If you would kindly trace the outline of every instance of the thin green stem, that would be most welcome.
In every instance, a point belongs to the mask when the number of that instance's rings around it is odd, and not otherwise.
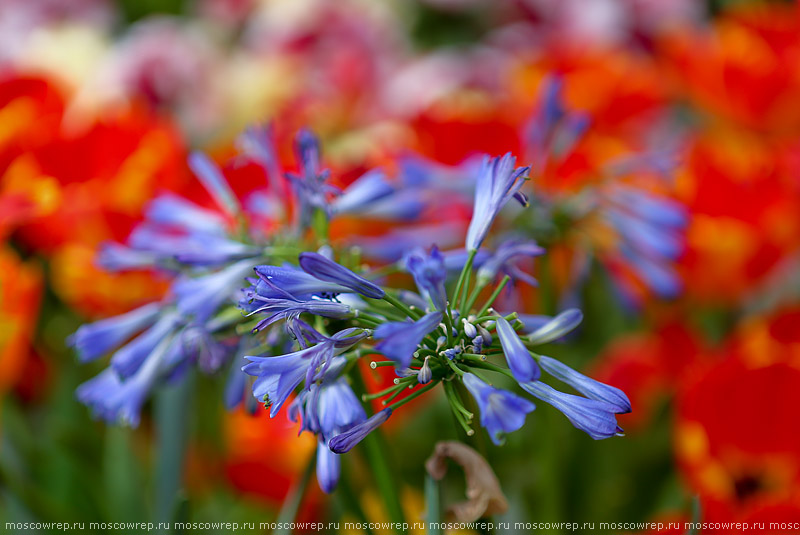
[[[499,285],[495,289],[487,301],[476,315],[480,317],[484,316],[493,303],[510,280],[510,276],[506,275],[501,281]]]
[[[434,388],[438,383],[432,382],[415,391],[405,398],[401,400],[396,402],[388,407],[394,411],[394,410],[418,397]]]
[[[403,384],[397,384],[392,386],[378,392],[370,394],[362,394],[361,401],[369,401],[375,399],[394,393],[395,390],[402,390],[407,385]]]
[[[388,293],[386,293],[383,298],[384,302],[385,301],[404,313],[408,317],[415,319],[421,317],[418,312],[413,310],[407,305],[401,301],[396,297]]]
[[[454,309],[457,306],[459,297],[467,275],[471,270],[477,250],[471,250],[464,266],[460,274],[452,296],[451,305]]]
[[[404,513],[399,498],[398,486],[395,481],[390,462],[387,458],[388,447],[380,429],[376,429],[365,438],[362,443],[379,494],[383,500],[388,516],[393,523],[401,525],[405,524]],[[366,393],[366,387],[359,368],[354,368],[351,376],[356,394],[362,394]],[[372,410],[367,405],[367,410],[370,415]],[[403,533],[401,529],[396,529],[397,533]]]
[[[457,375],[462,376],[463,376],[465,372],[459,368],[458,367],[454,362],[449,359],[445,358],[444,360],[448,365]]]
[[[473,290],[468,299],[465,307],[464,308],[466,312],[472,309],[478,297],[485,287],[488,281],[484,281],[479,278]]]
[[[429,535],[442,535],[440,524],[441,520],[441,510],[439,482],[434,479],[430,474],[426,473],[425,480],[425,487],[426,517]]]
[[[157,440],[155,507],[156,519],[160,522],[172,522],[183,482],[184,464],[188,436],[189,408],[193,376],[190,372],[185,377],[176,385],[162,389],[157,395],[155,401]]]

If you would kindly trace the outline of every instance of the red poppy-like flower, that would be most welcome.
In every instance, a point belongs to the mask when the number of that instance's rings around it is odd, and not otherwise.
[[[722,360],[696,369],[686,381],[678,396],[675,436],[675,450],[678,464],[692,491],[700,496],[706,521],[769,521],[783,520],[797,522],[800,518],[800,432],[794,424],[794,409],[800,401],[800,369],[797,358],[796,329],[786,328],[799,317],[797,310],[788,310],[769,318],[747,322],[728,345]]]

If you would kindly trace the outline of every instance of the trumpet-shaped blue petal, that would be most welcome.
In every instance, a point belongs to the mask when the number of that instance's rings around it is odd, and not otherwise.
[[[580,373],[570,367],[555,359],[545,356],[541,356],[539,363],[543,369],[556,378],[571,386],[588,398],[605,402],[614,407],[614,413],[628,413],[632,411],[629,399],[622,390],[595,380]]]
[[[518,430],[524,425],[526,415],[535,409],[535,404],[510,392],[490,386],[471,373],[465,373],[462,377],[462,381],[477,402],[481,415],[480,420],[481,424],[487,431],[495,444],[500,445],[504,442],[504,434]]]
[[[163,340],[158,346],[131,377],[122,381],[115,371],[110,367],[92,379],[80,385],[76,390],[76,396],[79,401],[91,409],[93,414],[109,423],[123,423],[135,428],[139,425],[141,408],[152,390],[162,370],[162,359],[169,348],[170,340]]]
[[[124,314],[112,317],[92,323],[83,325],[67,340],[68,344],[74,347],[81,362],[87,362],[98,358],[117,347],[139,331],[153,324],[156,320],[161,310],[161,306],[156,303],[151,303]]]
[[[110,362],[111,366],[121,379],[126,379],[135,374],[143,364],[159,345],[165,339],[172,333],[179,323],[179,316],[174,313],[168,313],[161,316],[159,320],[148,329],[115,352],[112,356]]]
[[[253,291],[263,298],[284,298],[288,295],[300,299],[307,298],[313,295],[328,296],[352,291],[349,287],[336,283],[321,280],[294,266],[279,266],[261,265],[254,268],[260,280],[254,283]]]
[[[166,194],[158,197],[149,203],[145,212],[145,217],[150,221],[158,224],[178,227],[188,231],[195,231],[209,234],[224,235],[226,231],[226,220],[219,213],[203,208],[184,198],[171,194]]]
[[[248,260],[242,260],[215,273],[199,277],[178,279],[172,286],[172,291],[175,295],[177,310],[187,316],[193,316],[199,321],[205,321],[218,311],[219,307],[227,302],[235,302],[237,295],[237,290],[242,287],[246,276],[252,268],[252,262]]]
[[[498,317],[496,321],[497,333],[501,343],[506,359],[514,377],[519,382],[524,382],[537,380],[541,375],[541,371],[528,350],[510,324],[503,317]]]
[[[539,322],[534,320],[530,322],[532,327],[536,327],[534,330],[527,335],[528,340],[535,344],[545,344],[557,340],[575,329],[581,322],[583,318],[582,312],[578,309],[572,308],[564,311],[548,321],[537,327],[535,325]],[[542,320],[548,318],[545,316],[538,319]]]
[[[467,250],[478,250],[483,242],[495,218],[504,205],[513,197],[517,197],[524,182],[523,175],[528,171],[529,167],[514,168],[516,159],[508,153],[502,157],[492,158],[484,158],[477,180],[475,193],[474,210],[467,234],[466,245]]]
[[[614,412],[615,408],[607,403],[557,391],[548,385],[539,381],[534,381],[520,384],[523,389],[539,399],[551,405],[565,415],[575,427],[587,433],[595,440],[607,438],[621,434],[622,430],[617,424]]]
[[[442,312],[430,312],[415,322],[408,321],[383,323],[376,328],[373,334],[374,338],[382,341],[376,345],[375,349],[383,354],[401,368],[408,368],[415,352],[423,338],[437,327],[442,320]]]
[[[374,203],[394,193],[395,189],[388,181],[384,173],[379,170],[371,170],[363,175],[352,183],[348,187],[338,198],[331,203],[332,210],[336,213],[361,213],[366,210]]]
[[[499,273],[508,274],[514,280],[519,279],[524,281],[533,286],[537,286],[538,284],[535,278],[517,267],[514,263],[520,258],[533,258],[544,254],[545,250],[537,245],[534,241],[507,240],[498,247],[495,253],[482,262],[478,271],[478,279],[488,282],[495,279]]]
[[[406,268],[412,275],[417,286],[422,293],[430,298],[437,310],[444,310],[446,307],[446,297],[445,282],[447,274],[443,256],[435,245],[427,255],[421,250],[414,251],[405,260]]]
[[[119,244],[111,242],[103,243],[95,259],[95,263],[104,270],[115,272],[119,271],[147,269],[155,267],[158,263],[160,256],[152,252],[139,250]]]
[[[382,298],[385,294],[384,290],[375,284],[349,270],[318,253],[308,252],[300,253],[299,262],[302,269],[314,277],[321,280],[341,285],[346,287],[366,297],[377,299]]]
[[[266,314],[268,315],[255,326],[254,332],[262,329],[281,319],[285,320],[296,317],[302,313],[308,313],[324,317],[340,319],[348,317],[351,312],[351,307],[345,304],[327,300],[318,299],[302,300],[294,299],[266,298],[256,297],[253,303],[259,305],[250,314]]]
[[[365,438],[368,434],[375,430],[391,416],[392,412],[392,408],[385,408],[374,415],[365,421],[334,437],[329,442],[329,447],[332,452],[339,454],[346,453]]]
[[[312,376],[316,373],[316,369],[311,369],[313,364],[321,365],[330,360],[334,354],[334,347],[332,343],[323,343],[285,355],[264,357],[250,356],[244,357],[251,362],[241,368],[246,374],[257,377],[253,386],[253,393],[254,397],[267,403],[270,407],[270,417],[274,417],[285,402],[288,397],[311,371]]]
[[[316,462],[316,471],[318,483],[322,491],[328,494],[332,493],[337,486],[340,475],[340,457],[329,449],[327,441],[320,437],[318,444]]]
[[[360,402],[346,380],[341,378],[336,381],[322,387],[319,402],[318,411],[321,434],[325,437],[331,437],[367,419],[366,414]]]
[[[236,215],[240,210],[239,203],[233,191],[217,165],[206,155],[200,152],[193,152],[188,159],[188,165],[195,175],[210,194],[219,207],[223,209],[228,215]]]

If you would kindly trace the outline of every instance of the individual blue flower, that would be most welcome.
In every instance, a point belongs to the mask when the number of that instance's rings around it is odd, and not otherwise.
[[[153,268],[158,264],[160,259],[158,255],[150,251],[143,251],[123,245],[112,242],[103,242],[95,258],[95,263],[101,268],[107,271],[115,272],[129,270],[137,270]]]
[[[317,366],[329,361],[334,356],[334,347],[332,343],[323,343],[282,356],[245,356],[250,362],[241,368],[248,375],[257,377],[252,387],[254,397],[266,403],[270,408],[270,417],[274,417],[292,392],[307,376],[310,372],[315,373]]]
[[[279,266],[261,265],[254,268],[260,280],[253,283],[252,291],[263,298],[284,298],[288,295],[300,299],[307,299],[314,295],[321,296],[329,296],[352,291],[349,287],[333,282],[321,280],[294,266]]]
[[[289,173],[285,174],[294,188],[297,197],[300,203],[300,224],[304,229],[310,225],[314,211],[318,209],[323,210],[327,216],[330,210],[327,201],[327,194],[334,193],[336,189],[326,184],[329,174],[329,170],[321,170],[320,151],[320,144],[318,139],[310,130],[302,129],[295,138],[295,151],[300,164],[300,175]]]
[[[334,437],[329,442],[329,447],[332,452],[339,454],[346,453],[363,440],[370,433],[376,429],[388,419],[392,413],[392,409],[387,407],[374,415],[365,421]]]
[[[466,249],[462,248],[447,251],[443,253],[444,261],[445,266],[448,272],[460,273],[464,267],[468,259],[469,254]],[[479,268],[491,256],[489,252],[483,249],[478,251],[473,260],[473,268]]]
[[[270,188],[274,191],[274,186],[280,181],[280,168],[274,141],[274,134],[271,125],[258,127],[249,127],[237,138],[236,143],[239,150],[262,166],[268,174]]]
[[[204,327],[196,324],[192,324],[184,328],[176,335],[175,340],[164,359],[165,366],[173,367],[183,363],[196,363],[199,369],[205,373],[210,374],[217,372],[224,363],[228,361],[231,353],[231,348],[215,339],[209,331]]]
[[[611,198],[619,207],[623,208],[639,218],[656,226],[674,229],[680,229],[687,226],[689,219],[688,210],[686,206],[672,199],[657,196],[651,193],[631,187],[627,187],[616,184],[614,189],[609,194]]]
[[[587,433],[595,440],[607,438],[621,434],[622,430],[617,424],[614,411],[615,407],[603,401],[599,401],[557,391],[548,385],[539,381],[526,382],[519,385],[535,397],[551,405],[565,415],[575,427]]]
[[[346,287],[366,297],[377,299],[383,298],[385,294],[384,290],[370,281],[356,274],[350,270],[338,264],[318,253],[310,252],[305,252],[300,254],[299,259],[299,263],[302,269],[314,277],[327,282],[332,282]]]
[[[514,168],[516,159],[508,153],[502,157],[490,158],[484,158],[477,180],[476,185],[473,216],[468,229],[466,244],[466,249],[470,251],[479,249],[498,213],[511,197],[517,198],[523,205],[527,205],[527,201],[520,191],[525,179],[523,177],[530,167]]]
[[[181,263],[202,266],[213,266],[257,255],[260,251],[255,248],[219,235],[206,233],[197,231],[183,234],[167,233],[164,228],[147,224],[143,224],[136,227],[128,238],[128,244],[132,249],[153,254],[162,264],[169,260],[176,260]]]
[[[495,279],[499,273],[508,274],[514,280],[522,280],[534,287],[538,285],[536,279],[516,266],[515,262],[520,258],[533,258],[544,254],[545,250],[530,240],[505,240],[494,253],[481,263],[477,274],[479,281],[487,283]]]
[[[661,262],[646,256],[623,244],[621,251],[628,264],[634,271],[645,283],[650,288],[658,295],[663,298],[673,298],[679,295],[682,289],[682,282],[674,267],[670,264],[666,262]]]
[[[256,296],[253,303],[258,306],[248,314],[268,314],[253,329],[253,333],[261,330],[277,321],[295,318],[302,313],[308,313],[319,316],[340,319],[348,317],[351,313],[350,305],[322,299],[313,299],[303,300],[292,298],[263,298]]]
[[[334,213],[345,214],[360,214],[367,209],[374,203],[394,193],[395,189],[389,182],[383,172],[379,170],[371,170],[363,175],[348,186],[342,194],[331,203],[331,209]]]
[[[188,165],[195,175],[210,194],[219,207],[223,209],[229,215],[234,216],[240,212],[240,208],[239,203],[233,191],[217,165],[206,155],[200,152],[193,152],[188,159]]]
[[[178,227],[184,230],[208,234],[225,235],[227,226],[225,218],[218,213],[201,207],[186,199],[172,194],[165,194],[156,198],[147,205],[145,212],[146,220],[162,225]]]
[[[563,79],[559,76],[551,76],[543,85],[538,112],[532,119],[528,131],[528,139],[539,167],[543,167],[550,156],[561,156],[567,153],[587,130],[590,124],[590,120],[587,114],[567,109],[563,101]]]
[[[367,419],[364,409],[348,382],[341,377],[333,382],[324,383],[320,387],[319,403],[316,409],[319,423],[319,431],[324,437],[329,438],[349,429]]]
[[[432,301],[437,310],[445,310],[447,303],[445,284],[447,273],[442,255],[435,245],[427,255],[419,249],[408,255],[405,261],[406,268],[412,275],[419,290]]]
[[[362,217],[366,217],[380,220],[395,221],[412,221],[417,219],[430,203],[426,198],[425,192],[419,190],[407,189],[402,190],[398,190],[391,195],[382,198],[368,205],[364,206],[362,210],[356,213]]]
[[[152,390],[162,371],[162,360],[171,343],[170,339],[164,339],[154,350],[134,374],[125,380],[121,380],[113,368],[108,368],[92,379],[81,384],[76,390],[76,396],[79,401],[91,409],[93,414],[109,423],[123,423],[135,428],[139,425],[141,408]]]
[[[508,322],[503,317],[498,317],[496,321],[497,333],[501,343],[506,359],[514,377],[518,382],[537,381],[541,375],[541,371],[528,350],[525,346],[520,338]]]
[[[540,345],[555,341],[569,333],[577,327],[581,322],[583,318],[583,313],[578,309],[572,308],[564,311],[552,318],[548,316],[534,316],[520,315],[520,319],[525,326],[528,341],[535,344]]]
[[[623,391],[615,387],[602,383],[584,375],[555,359],[542,355],[539,360],[540,366],[551,375],[571,386],[588,398],[605,402],[614,407],[613,413],[628,413],[632,410],[630,401]]]
[[[535,404],[510,392],[490,386],[471,373],[465,373],[462,377],[462,381],[477,403],[481,414],[480,419],[481,424],[488,432],[492,441],[497,445],[501,445],[504,441],[504,434],[519,430],[524,424],[526,415],[535,409]]]
[[[417,349],[423,338],[437,327],[442,320],[442,312],[431,312],[414,322],[409,320],[400,322],[390,322],[379,325],[373,333],[373,337],[381,341],[376,345],[375,349],[383,354],[388,358],[395,362],[396,366],[402,368],[408,368],[413,358],[413,354]]]
[[[67,343],[75,348],[80,362],[86,362],[97,359],[109,351],[117,347],[138,332],[153,324],[156,320],[161,310],[161,306],[157,303],[150,303],[126,313],[81,326],[75,333],[68,338]]]
[[[604,212],[607,219],[621,236],[629,243],[631,247],[645,255],[653,257],[659,257],[670,260],[677,260],[684,248],[683,237],[677,232],[661,224],[655,224],[618,209],[609,209]]]
[[[169,312],[160,316],[157,322],[141,334],[116,351],[112,356],[110,362],[111,366],[121,379],[126,379],[134,375],[164,339],[172,333],[179,324],[179,315],[173,312]]]
[[[248,260],[242,260],[219,271],[211,274],[193,278],[182,278],[175,281],[171,288],[176,300],[177,310],[186,316],[192,316],[198,321],[202,322],[213,316],[224,303],[234,301],[236,290],[243,285],[245,278],[252,268],[252,262]]]

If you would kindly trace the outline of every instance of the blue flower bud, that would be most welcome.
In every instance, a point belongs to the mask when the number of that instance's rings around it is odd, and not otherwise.
[[[429,361],[430,357],[426,355],[423,365],[420,369],[417,374],[417,379],[419,384],[425,384],[429,383],[432,379],[432,371],[429,365]]]
[[[478,333],[476,327],[465,318],[462,318],[462,322],[465,335],[469,339],[475,338]]]
[[[496,321],[497,331],[506,359],[514,377],[519,383],[538,380],[541,375],[541,371],[528,350],[509,323],[503,317],[498,317]]]
[[[356,274],[350,270],[332,261],[317,253],[309,252],[300,253],[299,259],[300,267],[309,274],[320,280],[336,283],[349,288],[361,295],[375,299],[383,298],[385,294],[384,290],[370,281]]]
[[[359,443],[370,433],[376,429],[388,419],[392,413],[392,409],[387,407],[374,415],[365,421],[338,435],[332,438],[329,443],[330,450],[339,454],[346,453]]]

